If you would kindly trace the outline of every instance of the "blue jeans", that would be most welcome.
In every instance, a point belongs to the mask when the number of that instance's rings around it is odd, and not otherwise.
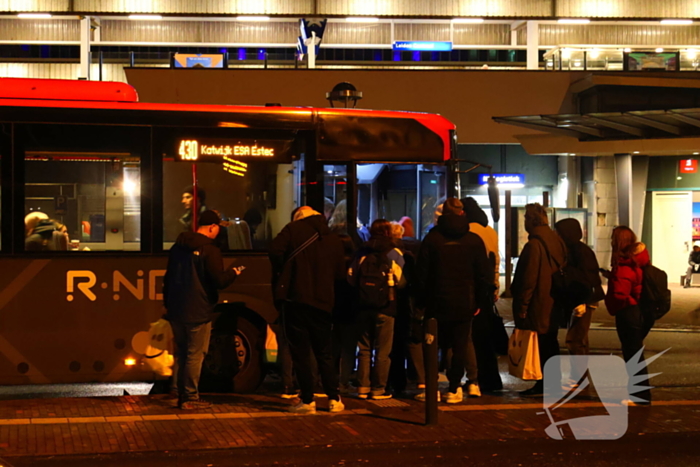
[[[385,393],[391,363],[390,354],[392,349],[394,328],[394,317],[371,311],[367,311],[360,314],[360,328],[358,364],[358,378],[361,390],[371,389],[371,394],[378,395]],[[374,357],[372,365],[372,357]]]
[[[212,323],[192,324],[170,321],[176,346],[175,355],[178,369],[177,374],[178,401],[182,402],[199,399],[198,387],[204,358],[209,346]]]

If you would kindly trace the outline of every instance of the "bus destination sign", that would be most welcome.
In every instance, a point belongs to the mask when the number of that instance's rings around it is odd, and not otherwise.
[[[178,139],[176,148],[177,160],[190,162],[205,161],[222,161],[229,158],[252,160],[273,160],[277,162],[285,162],[281,159],[287,159],[291,162],[291,141],[281,140],[228,140],[200,139]]]

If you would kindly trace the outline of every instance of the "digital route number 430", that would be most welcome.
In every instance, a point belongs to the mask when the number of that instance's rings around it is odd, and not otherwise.
[[[199,148],[199,144],[197,140],[182,140],[180,144],[179,151],[179,155],[182,160],[193,161],[198,160]]]

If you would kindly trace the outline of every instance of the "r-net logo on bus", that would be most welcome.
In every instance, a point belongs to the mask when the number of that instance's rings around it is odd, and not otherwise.
[[[136,277],[128,278],[118,270],[112,271],[111,281],[99,281],[96,273],[90,270],[69,270],[66,274],[66,301],[73,302],[80,293],[89,300],[96,301],[99,295],[111,294],[114,301],[121,300],[123,291],[139,300],[144,300],[146,293],[149,300],[162,300],[162,293],[158,293],[158,285],[162,283],[162,278],[167,272],[163,269],[149,270],[146,279],[144,270],[137,270]],[[104,290],[109,292],[100,292]]]

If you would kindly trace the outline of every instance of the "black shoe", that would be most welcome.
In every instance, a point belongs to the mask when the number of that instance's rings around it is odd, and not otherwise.
[[[540,380],[533,387],[527,390],[519,392],[520,395],[525,397],[532,396],[542,396],[544,393],[544,387]]]

